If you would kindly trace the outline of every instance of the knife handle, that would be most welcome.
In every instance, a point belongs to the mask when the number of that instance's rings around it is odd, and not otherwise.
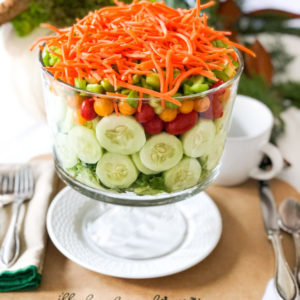
[[[298,294],[298,290],[296,282],[294,277],[285,259],[282,247],[280,233],[278,232],[272,232],[269,237],[272,243],[275,255],[275,266],[276,270],[275,275],[275,283],[276,289],[279,295],[285,300],[295,300]]]
[[[298,233],[293,233],[294,245],[295,243],[296,260],[295,275],[298,286],[299,288],[300,286],[300,234]]]

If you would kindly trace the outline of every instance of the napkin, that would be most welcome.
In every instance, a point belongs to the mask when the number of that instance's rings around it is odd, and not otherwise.
[[[300,109],[292,107],[283,112],[281,116],[285,123],[285,134],[281,135],[277,142],[279,148],[283,156],[292,166],[284,169],[278,177],[283,180],[284,180],[293,186],[300,194],[300,182],[299,178],[300,170],[300,158],[299,154],[300,144],[299,134],[300,120]]]
[[[20,211],[21,222],[18,224],[20,240],[20,255],[15,264],[8,268],[0,263],[0,292],[14,291],[19,290],[30,290],[38,287],[41,281],[42,276],[43,264],[46,246],[46,216],[49,202],[54,192],[56,185],[56,179],[53,161],[49,159],[44,159],[31,162],[35,179],[35,190],[33,198],[29,201],[25,202]],[[8,205],[0,207],[0,242],[2,243],[10,219],[11,209],[11,205]],[[0,165],[0,171],[11,170],[18,167],[17,165]]]
[[[280,296],[278,294],[275,287],[274,279],[271,279],[268,283],[266,288],[265,293],[262,299],[263,300],[282,300]]]

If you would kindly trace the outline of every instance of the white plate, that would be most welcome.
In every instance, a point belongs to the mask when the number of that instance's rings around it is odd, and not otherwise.
[[[107,275],[124,278],[152,278],[170,275],[187,269],[197,264],[209,255],[215,247],[220,239],[222,228],[222,223],[220,214],[217,207],[210,197],[204,192],[189,199],[175,204],[183,215],[187,223],[187,234],[182,244],[172,252],[160,257],[147,259],[133,259],[123,258],[111,255],[89,244],[83,236],[82,229],[82,221],[83,217],[95,200],[90,199],[67,187],[58,194],[51,203],[48,213],[47,220],[47,228],[51,239],[57,248],[68,258],[78,264],[90,270]]]

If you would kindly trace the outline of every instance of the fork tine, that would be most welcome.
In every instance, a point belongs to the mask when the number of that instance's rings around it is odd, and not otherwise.
[[[22,167],[21,171],[20,184],[20,193],[22,193],[23,194],[25,190],[26,176],[26,167]]]
[[[10,172],[9,177],[9,192],[11,193],[13,191],[14,179],[14,173],[12,172]]]
[[[14,193],[17,194],[20,192],[20,188],[19,190],[20,184],[20,177],[21,173],[20,175],[21,171],[19,170],[17,170],[15,176],[14,189]]]
[[[2,188],[2,193],[5,194],[7,193],[8,189],[8,179],[7,175],[3,175]]]
[[[15,177],[15,195],[21,195],[27,198],[31,198],[34,190],[34,180],[32,170],[30,166],[27,165],[22,167],[17,171],[17,173]]]
[[[26,193],[27,193],[29,186],[29,181],[30,173],[29,166],[25,166],[24,169],[24,188],[23,192]]]

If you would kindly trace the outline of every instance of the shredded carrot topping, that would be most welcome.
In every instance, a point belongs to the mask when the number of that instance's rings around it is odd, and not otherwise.
[[[207,16],[202,10],[213,5],[213,1],[201,5],[200,0],[197,0],[196,8],[188,9],[176,9],[166,6],[164,2],[158,2],[152,3],[144,0],[139,2],[135,0],[132,4],[128,5],[118,1],[114,1],[117,6],[105,7],[90,13],[71,27],[59,29],[51,25],[44,24],[44,26],[53,30],[56,35],[39,38],[32,46],[31,50],[40,43],[45,43],[48,50],[52,52],[50,47],[54,46],[60,49],[62,54],[53,53],[61,58],[52,66],[46,68],[56,78],[73,85],[75,78],[92,77],[99,81],[105,78],[115,87],[119,86],[137,91],[139,95],[146,94],[180,105],[180,102],[172,97],[177,91],[184,79],[191,75],[201,75],[216,81],[213,69],[220,69],[220,65],[230,63],[237,58],[232,46],[255,56],[253,52],[241,45],[231,42],[228,38],[231,32],[217,31],[207,25]],[[137,74],[147,75],[155,72],[159,75],[160,83],[160,92],[137,86],[132,84],[132,75]],[[213,45],[213,40],[220,40],[232,47],[224,48],[218,48]],[[173,79],[173,71],[176,67],[181,74]],[[115,105],[115,110],[118,115],[118,109]]]

